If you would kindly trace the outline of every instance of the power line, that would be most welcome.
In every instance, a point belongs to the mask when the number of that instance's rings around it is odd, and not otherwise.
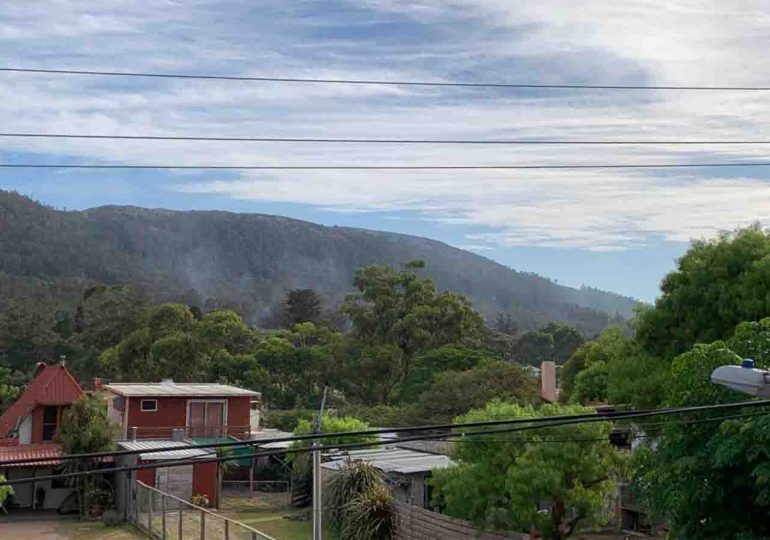
[[[103,76],[145,78],[210,80],[227,81],[326,84],[335,84],[389,86],[446,87],[462,88],[537,89],[624,90],[662,90],[685,91],[770,91],[770,86],[724,86],[694,85],[624,85],[602,84],[566,84],[520,83],[472,82],[418,81],[365,79],[310,78],[288,77],[241,76],[233,75],[191,74],[84,70],[23,68],[7,68],[0,68],[0,72],[57,75]]]
[[[342,138],[296,137],[258,137],[190,136],[136,135],[115,135],[59,133],[2,132],[0,138],[40,138],[63,139],[120,140],[185,141],[228,142],[304,143],[361,144],[400,144],[483,145],[677,145],[697,146],[702,145],[763,145],[770,144],[770,140],[617,140],[519,139],[486,140],[482,139],[414,139]]]
[[[770,161],[716,163],[652,164],[571,164],[559,165],[555,164],[535,165],[383,165],[331,165],[327,166],[315,165],[249,165],[164,165],[100,164],[20,164],[0,163],[0,168],[14,169],[67,169],[166,170],[342,170],[346,171],[353,170],[570,170],[593,169],[666,169],[699,168],[756,167],[770,167]]]
[[[450,423],[379,429],[373,429],[345,432],[295,435],[284,437],[190,445],[172,445],[150,449],[113,451],[73,454],[56,457],[63,461],[87,459],[99,459],[109,457],[157,453],[178,450],[223,448],[257,446],[281,442],[301,442],[343,437],[363,437],[394,433],[409,433],[433,431],[447,431],[440,436],[458,435],[454,429],[527,425],[528,430],[577,423],[586,423],[621,420],[713,411],[770,406],[770,400],[751,401],[712,405],[612,412],[591,413],[502,420],[468,422],[459,424]],[[10,460],[0,461],[0,468],[5,466],[50,461],[51,458],[22,458]],[[494,431],[484,431],[479,434],[490,434]],[[401,438],[400,442],[406,442],[411,439]],[[384,443],[379,440],[374,445]]]
[[[117,467],[18,479],[0,482],[0,486],[61,479],[65,479],[102,474],[108,474],[147,469],[168,468],[195,464],[216,463],[241,459],[312,452],[317,447],[305,446],[271,451],[260,451],[245,455],[218,456],[213,458],[190,458],[145,464]],[[467,432],[409,436],[402,438],[399,442],[409,442],[430,439],[444,439],[449,437],[487,435],[538,430],[556,426],[613,420],[613,418],[591,416],[583,418],[568,418],[564,416],[562,420],[542,425],[529,425],[488,430],[480,430]],[[768,401],[749,402],[695,407],[655,411],[655,415],[712,410],[730,409],[740,407],[768,405]],[[385,441],[371,441],[337,444],[320,448],[331,450],[357,449],[382,446]],[[355,432],[334,434],[338,436],[355,436]],[[239,441],[240,446],[246,446],[249,441]],[[652,410],[643,414],[651,417]],[[489,421],[475,424],[490,425]],[[6,464],[0,462],[0,467]],[[207,448],[214,446],[208,444]],[[460,424],[454,427],[464,426]],[[138,453],[150,453],[145,451]],[[189,446],[181,448],[192,448]]]

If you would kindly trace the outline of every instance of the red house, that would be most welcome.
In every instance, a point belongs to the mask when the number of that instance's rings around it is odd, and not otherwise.
[[[164,446],[201,444],[228,439],[248,439],[252,431],[259,428],[260,393],[228,385],[201,383],[175,383],[171,379],[158,383],[116,383],[104,385],[107,397],[109,414],[121,427],[123,441],[119,443],[121,448],[138,451]],[[184,467],[144,469],[137,471],[137,479],[148,485],[155,486],[188,500],[194,495],[206,495],[211,506],[217,506],[217,463],[195,463],[196,458],[212,457],[212,453],[191,448],[167,453],[141,453],[125,463],[161,464],[164,460],[190,458],[192,464]]]
[[[122,438],[131,440],[140,439],[211,438],[234,437],[241,439],[249,438],[251,431],[259,428],[260,393],[228,385],[203,383],[176,383],[170,379],[159,383],[118,383],[108,384],[103,387],[107,392],[110,416],[122,427]]]
[[[4,469],[8,479],[42,476],[51,474],[54,466],[60,464],[61,447],[53,442],[64,411],[84,394],[81,387],[63,364],[47,365],[40,363],[37,368],[35,377],[16,401],[0,418],[0,461],[35,458],[46,458],[45,462],[38,462],[35,466],[21,465],[4,467],[0,463],[0,470]],[[23,508],[58,508],[72,490],[62,482],[45,481],[21,484],[15,486],[14,505]]]

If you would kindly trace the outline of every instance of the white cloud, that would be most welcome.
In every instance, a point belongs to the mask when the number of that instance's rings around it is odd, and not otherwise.
[[[766,83],[770,76],[764,57],[770,21],[762,2],[594,1],[583,2],[511,0],[373,0],[355,3],[355,12],[337,6],[322,10],[314,2],[297,2],[256,11],[249,1],[164,3],[101,1],[0,3],[0,51],[6,65],[342,78],[746,85]],[[646,93],[509,92],[350,85],[292,85],[191,81],[0,75],[0,114],[3,131],[184,135],[409,138],[706,139],[770,139],[770,111],[765,93],[652,92]],[[487,232],[469,235],[469,245],[574,247],[598,251],[626,249],[661,239],[683,241],[768,218],[770,195],[766,171],[702,171],[478,171],[402,172],[275,171],[265,174],[160,175],[157,183],[178,192],[223,194],[237,199],[308,204],[338,212],[409,211],[431,221],[487,228]],[[378,164],[686,163],[767,159],[767,146],[674,147],[670,146],[395,146],[249,144],[2,139],[0,159],[7,161],[14,152],[33,152],[51,163],[72,158],[98,162],[253,165]]]

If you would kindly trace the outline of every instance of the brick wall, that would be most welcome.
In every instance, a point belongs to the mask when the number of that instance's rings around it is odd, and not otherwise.
[[[398,513],[395,540],[465,540],[469,539],[484,540],[529,540],[529,535],[512,533],[508,534],[493,533],[481,530],[469,522],[447,516],[411,505],[396,503]]]

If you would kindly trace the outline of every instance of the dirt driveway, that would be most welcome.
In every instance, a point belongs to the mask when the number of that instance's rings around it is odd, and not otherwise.
[[[147,538],[136,533],[129,528],[106,528],[99,522],[82,522],[75,518],[63,518],[54,514],[37,513],[23,514],[12,514],[8,520],[0,515],[0,538],[17,540],[141,540]]]

